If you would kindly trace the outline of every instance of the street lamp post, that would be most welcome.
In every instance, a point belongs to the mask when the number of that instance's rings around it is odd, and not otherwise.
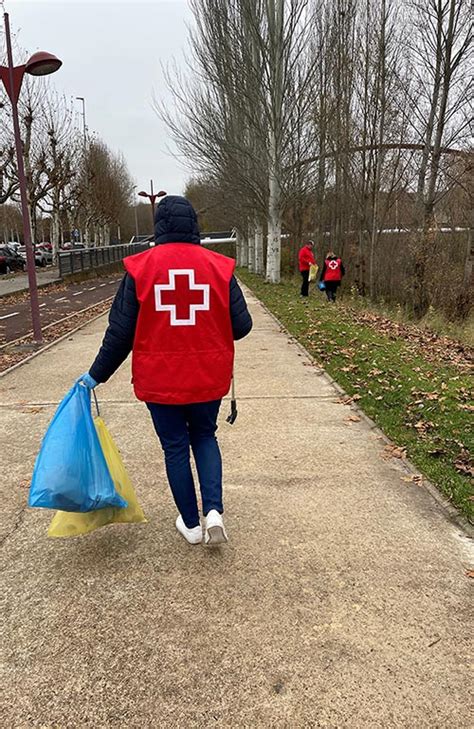
[[[82,106],[83,128],[84,150],[88,149],[87,148],[87,132],[86,117],[86,113],[85,98],[83,97],[76,97],[76,100],[78,100],[82,102]]]
[[[134,210],[135,230],[135,236],[138,241],[139,232],[138,219],[137,210],[137,206],[134,200],[134,206],[133,204]],[[135,194],[136,187],[138,186],[134,185],[132,189]]]
[[[52,73],[59,69],[62,63],[57,57],[45,52],[38,52],[32,55],[25,65],[13,66],[13,59],[9,20],[9,15],[5,11],[4,20],[8,62],[8,66],[0,66],[0,77],[3,82],[11,103],[14,131],[23,225],[24,240],[26,253],[33,335],[35,342],[42,341],[34,252],[32,244],[31,231],[31,224],[28,206],[27,190],[18,112],[18,101],[22,83],[25,72],[35,76],[40,76]]]
[[[152,211],[152,230],[154,229],[155,209],[155,203],[156,199],[164,196],[168,193],[162,190],[155,194],[153,188],[153,180],[150,180],[150,186],[151,192],[149,193],[142,191],[139,192],[138,195],[143,197],[147,197],[151,203]]]

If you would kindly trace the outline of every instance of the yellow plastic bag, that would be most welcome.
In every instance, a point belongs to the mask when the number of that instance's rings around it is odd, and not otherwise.
[[[315,264],[311,264],[310,266],[309,273],[309,281],[311,282],[315,280],[317,276],[318,268],[319,267]]]
[[[48,537],[70,537],[86,534],[107,524],[116,523],[141,523],[147,521],[141,508],[118,450],[104,422],[101,417],[96,417],[94,422],[108,467],[117,491],[129,503],[126,508],[109,507],[95,511],[85,513],[57,511],[51,522],[48,532]]]

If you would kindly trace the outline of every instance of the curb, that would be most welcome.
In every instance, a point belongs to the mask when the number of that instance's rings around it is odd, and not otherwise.
[[[406,458],[400,461],[400,466],[409,474],[421,476],[421,484],[434,500],[445,516],[452,524],[461,529],[470,539],[474,539],[474,526],[463,516],[459,512],[439,490],[436,486],[423,475],[409,459]],[[238,282],[248,290],[260,304],[268,315],[275,321],[279,328],[310,362],[317,368],[318,372],[334,389],[341,396],[350,397],[340,385],[328,374],[308,351],[286,328],[279,320],[245,283]],[[355,403],[351,401],[350,406],[380,439],[388,445],[397,446],[364,411]]]

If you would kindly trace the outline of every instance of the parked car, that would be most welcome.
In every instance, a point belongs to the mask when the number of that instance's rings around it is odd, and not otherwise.
[[[0,246],[0,274],[7,274],[13,271],[18,270],[24,271],[26,267],[25,261],[22,256],[8,246]]]
[[[35,257],[36,265],[44,266],[48,264],[52,264],[53,260],[52,246],[48,247],[51,244],[37,244],[35,247]]]
[[[41,245],[37,243],[34,247],[35,263],[36,266],[44,267],[49,264],[51,264],[53,259],[52,252],[48,250]],[[20,246],[19,253],[26,262],[26,246]]]
[[[65,241],[61,246],[61,250],[83,249],[87,248],[84,244],[77,242]]]
[[[71,251],[84,250],[87,248],[94,248],[94,246],[93,245],[87,246],[84,245],[84,243],[72,243],[69,239],[62,244],[61,249],[63,251]]]

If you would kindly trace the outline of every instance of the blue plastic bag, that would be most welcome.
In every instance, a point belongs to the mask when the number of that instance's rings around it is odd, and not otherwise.
[[[105,459],[93,421],[90,402],[90,389],[76,382],[60,404],[46,432],[35,465],[29,496],[29,506],[73,512],[88,512],[112,506],[124,508],[128,503],[117,493]]]
[[[319,290],[324,291],[326,287],[324,281],[320,281],[318,285]]]

